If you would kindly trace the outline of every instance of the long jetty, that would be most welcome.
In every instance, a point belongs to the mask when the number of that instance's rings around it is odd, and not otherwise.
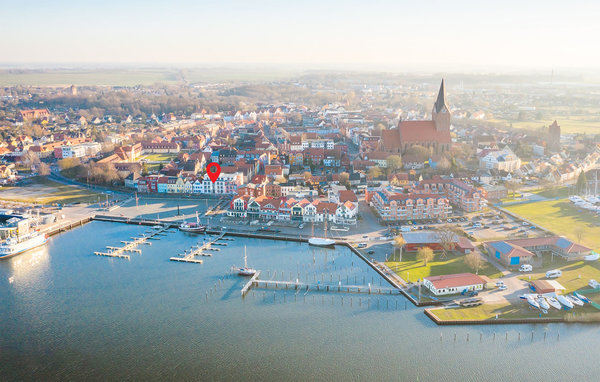
[[[370,285],[366,286],[362,285],[339,285],[312,283],[307,283],[296,280],[297,281],[263,280],[259,279],[260,271],[258,271],[242,289],[242,296],[246,295],[252,287],[256,288],[277,289],[291,289],[304,291],[331,292],[348,293],[371,294],[397,295],[402,294],[402,291],[396,288],[377,288]]]
[[[177,256],[169,258],[173,261],[195,263],[203,264],[203,261],[199,259],[195,259],[196,256],[212,256],[212,253],[206,253],[205,250],[211,250],[211,245],[216,245],[218,240],[222,240],[226,233],[222,233],[215,237],[209,241],[200,246],[195,246],[191,248],[189,254],[187,251]],[[221,243],[225,245],[225,243]]]

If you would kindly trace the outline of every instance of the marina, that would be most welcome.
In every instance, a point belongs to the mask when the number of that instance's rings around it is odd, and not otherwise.
[[[130,259],[130,255],[125,254],[125,252],[131,252],[141,254],[142,250],[136,247],[142,244],[152,244],[146,241],[152,239],[158,236],[164,236],[167,234],[165,233],[170,227],[165,225],[160,228],[145,233],[141,236],[137,237],[131,237],[132,241],[128,241],[120,240],[124,244],[122,247],[106,246],[107,252],[94,251],[94,255],[101,256],[119,258]]]
[[[216,249],[211,248],[212,245],[228,245],[225,243],[216,243],[220,240],[225,236],[225,232],[217,236],[213,236],[208,242],[204,242],[202,245],[198,245],[194,246],[188,250],[178,256],[170,257],[171,261],[194,263],[202,264],[204,262],[201,260],[195,259],[196,256],[212,256],[212,253],[207,253],[204,251],[219,250],[218,248]]]
[[[99,369],[110,379],[150,379],[157,376],[164,380],[183,379],[241,379],[244,373],[239,369],[255,365],[254,376],[262,380],[278,379],[293,380],[299,375],[312,380],[322,380],[334,374],[344,379],[415,380],[477,380],[483,362],[490,373],[487,381],[557,379],[585,379],[589,372],[598,369],[591,356],[600,335],[588,325],[564,325],[543,319],[544,324],[518,324],[508,327],[490,326],[438,326],[402,295],[383,293],[390,285],[379,273],[345,246],[337,245],[334,249],[313,247],[303,242],[237,236],[212,257],[200,267],[179,266],[165,257],[165,253],[183,253],[197,244],[199,236],[178,232],[171,233],[143,248],[144,255],[132,261],[99,261],[89,253],[91,248],[145,234],[149,226],[96,221],[54,237],[46,248],[25,253],[0,263],[0,288],[4,296],[0,309],[5,320],[1,342],[3,350],[0,374],[12,380],[33,379],[54,380],[68,376],[73,379],[93,379]],[[308,290],[284,284],[247,287],[244,299],[239,293],[249,282],[264,279],[294,283],[296,279],[321,286]],[[258,269],[255,279],[241,277],[230,271],[231,265],[239,263],[247,246],[249,264]],[[382,294],[355,294],[333,289],[341,280],[343,285],[357,285],[363,290],[381,288]],[[273,365],[291,365],[274,374],[272,367],[261,366],[265,357],[276,360]],[[449,366],[441,370],[429,368],[431,358]],[[580,367],[567,370],[561,367],[561,362],[578,362]],[[539,353],[552,349],[547,359],[540,359]],[[383,360],[402,366],[385,368]],[[33,354],[24,367],[23,354]],[[451,355],[457,352],[463,355],[460,361]],[[239,336],[249,336],[249,341],[238,341]],[[115,304],[132,309],[114,309]],[[515,372],[527,367],[527,374]],[[227,361],[236,358],[235,366]]]

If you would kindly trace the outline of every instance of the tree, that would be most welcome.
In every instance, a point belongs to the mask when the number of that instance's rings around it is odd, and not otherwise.
[[[582,171],[579,175],[576,185],[576,189],[579,194],[583,194],[586,191],[588,182],[587,177],[584,171]]]
[[[402,160],[400,156],[396,155],[389,155],[386,160],[387,164],[387,168],[392,172],[394,172],[402,168]]]
[[[464,261],[467,266],[477,274],[483,265],[483,260],[478,252],[473,251],[465,256]]]
[[[313,177],[312,176],[311,172],[306,171],[303,175],[304,175],[304,179],[305,183],[311,181],[309,180]]]
[[[450,251],[454,250],[456,242],[458,237],[458,233],[456,228],[447,224],[436,229],[436,233],[439,243],[442,248],[443,252],[442,254],[442,258],[446,258],[446,256]]]
[[[426,266],[428,261],[432,261],[434,257],[434,253],[432,249],[428,247],[421,247],[417,252],[417,260],[422,261],[424,262],[424,266]]]
[[[347,172],[343,172],[339,174],[339,183],[345,185],[347,185],[349,181],[349,175]]]
[[[145,161],[142,165],[142,169],[141,174],[143,176],[147,176],[149,175],[149,171],[148,166],[146,162]]]
[[[380,177],[381,177],[382,173],[381,169],[377,166],[372,166],[374,167],[369,168],[368,173],[371,178],[372,179],[376,179]]]
[[[51,172],[50,167],[48,164],[41,162],[38,166],[38,174],[44,176],[50,175]]]
[[[508,181],[505,183],[505,187],[506,187],[508,191],[512,193],[512,197],[513,199],[515,198],[515,194],[519,187],[519,183],[515,181]]]
[[[394,244],[393,244],[395,248],[399,248],[400,250],[400,256],[399,261],[402,261],[402,256],[403,248],[406,243],[406,242],[402,235],[397,235],[394,240]]]
[[[582,243],[581,242],[585,234],[585,230],[584,227],[580,226],[578,226],[577,228],[576,226],[574,233],[577,239],[578,243]]]
[[[79,158],[66,158],[62,159],[57,162],[60,169],[64,170],[78,166],[81,164]]]
[[[423,162],[428,159],[429,159],[430,155],[430,150],[423,146],[418,145],[414,145],[410,147],[405,151],[405,155],[413,158],[417,161],[419,162]]]

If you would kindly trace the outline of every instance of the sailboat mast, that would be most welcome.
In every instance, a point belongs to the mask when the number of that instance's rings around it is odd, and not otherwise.
[[[246,246],[244,246],[244,268],[247,268],[247,259]]]

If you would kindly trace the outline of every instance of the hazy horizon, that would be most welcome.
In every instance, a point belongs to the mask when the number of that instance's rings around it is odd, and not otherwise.
[[[558,70],[593,71],[600,66],[600,54],[594,49],[596,36],[600,35],[600,26],[595,19],[600,10],[600,4],[578,1],[567,3],[551,1],[505,2],[500,5],[471,1],[445,2],[371,1],[366,4],[358,1],[305,1],[298,5],[266,0],[251,2],[232,0],[215,3],[200,1],[177,0],[169,3],[133,0],[86,3],[69,0],[52,2],[34,0],[4,5],[5,14],[11,14],[0,27],[0,33],[9,38],[0,39],[1,67],[36,67],[104,65],[194,66],[227,65],[271,65],[318,69],[380,70],[398,72],[417,71],[505,71]]]

